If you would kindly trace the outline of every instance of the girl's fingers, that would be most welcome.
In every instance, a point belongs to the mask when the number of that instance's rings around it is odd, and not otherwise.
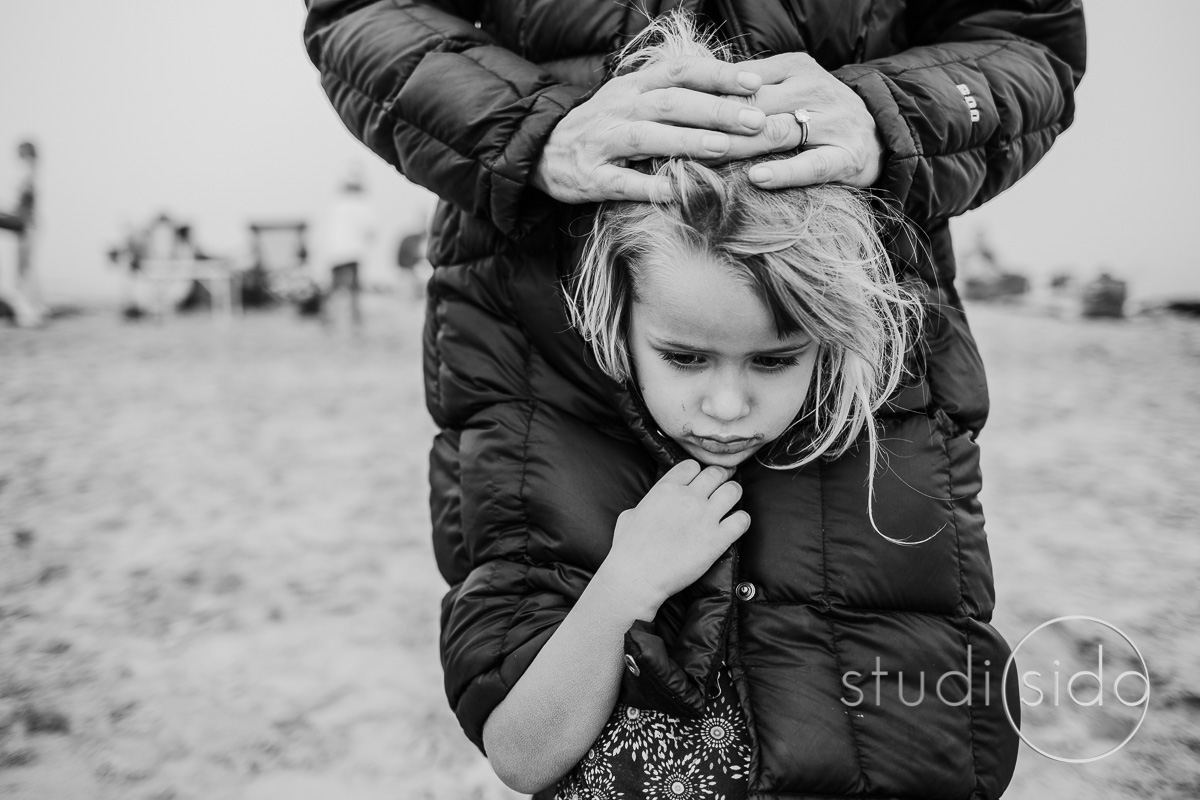
[[[697,461],[689,459],[680,462],[675,465],[663,475],[659,482],[662,483],[672,483],[683,486],[689,485],[701,472],[701,466]]]
[[[708,466],[699,472],[697,476],[691,481],[690,486],[707,499],[732,476],[732,470],[718,466]]]
[[[722,517],[735,505],[742,495],[742,486],[735,481],[729,480],[722,484],[711,493],[710,500],[717,517]]]
[[[718,529],[726,536],[728,541],[731,542],[741,537],[749,528],[751,520],[749,514],[743,510],[738,510],[723,519],[719,524]]]

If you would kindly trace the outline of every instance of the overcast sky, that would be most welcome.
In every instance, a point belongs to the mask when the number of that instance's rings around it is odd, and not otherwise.
[[[301,45],[301,0],[208,0],[202,3],[161,0],[0,0],[0,208],[13,204],[17,171],[14,147],[23,137],[35,137],[43,154],[41,274],[53,297],[113,297],[117,276],[103,256],[128,224],[141,224],[163,209],[192,223],[199,241],[209,249],[241,257],[246,249],[246,223],[252,219],[317,218],[349,165],[359,163],[381,208],[380,263],[390,255],[395,236],[422,220],[428,200],[350,137],[331,111]],[[955,223],[962,242],[985,226],[1004,261],[1040,276],[1066,267],[1086,276],[1105,266],[1132,281],[1136,295],[1200,294],[1200,260],[1197,256],[1194,186],[1200,174],[1200,125],[1189,53],[1200,22],[1200,2],[1193,0],[1084,0],[1089,26],[1089,69],[1079,93],[1076,124],[1032,173],[1000,198]],[[0,258],[11,269],[10,242],[2,242]]]

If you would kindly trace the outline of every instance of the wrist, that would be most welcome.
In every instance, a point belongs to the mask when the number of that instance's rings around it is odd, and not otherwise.
[[[601,595],[609,608],[623,618],[623,622],[630,624],[638,620],[652,621],[666,598],[658,588],[609,561],[605,561],[594,575],[589,587]]]
[[[554,187],[556,182],[551,173],[556,158],[562,154],[564,137],[570,140],[570,117],[574,112],[573,108],[551,128],[530,174],[529,179],[530,184],[547,195],[559,199],[554,192]]]

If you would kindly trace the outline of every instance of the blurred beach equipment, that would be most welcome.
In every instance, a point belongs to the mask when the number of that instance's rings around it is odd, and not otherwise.
[[[959,278],[962,283],[962,295],[966,300],[986,302],[1007,301],[1021,298],[1030,291],[1030,280],[1024,275],[1003,265],[996,249],[989,240],[985,230],[980,230],[977,234],[974,246],[957,256]]]
[[[1112,318],[1119,319],[1125,317],[1125,304],[1128,293],[1128,284],[1113,277],[1105,271],[1083,287],[1082,302],[1082,313],[1085,318]]]
[[[108,251],[109,261],[125,272],[128,287],[122,313],[128,320],[149,316],[159,320],[176,310],[189,310],[201,305],[207,306],[215,313],[231,319],[242,307],[241,276],[233,263],[204,251],[193,241],[192,225],[180,223],[164,213],[154,218],[142,230],[126,234],[122,242]]]

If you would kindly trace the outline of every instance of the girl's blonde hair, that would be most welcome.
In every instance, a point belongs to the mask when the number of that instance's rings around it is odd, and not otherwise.
[[[646,165],[651,173],[670,179],[672,198],[666,203],[610,202],[603,204],[595,217],[592,235],[570,289],[568,306],[572,322],[591,345],[601,369],[618,382],[630,381],[633,375],[627,338],[631,304],[637,299],[639,277],[649,257],[688,248],[711,254],[754,290],[769,310],[780,337],[802,331],[813,337],[819,347],[813,379],[801,414],[771,453],[786,462],[765,465],[784,469],[843,454],[866,431],[872,465],[876,463],[879,444],[873,416],[902,380],[906,352],[920,321],[921,304],[896,281],[879,229],[880,222],[863,193],[848,187],[829,185],[779,190],[759,189],[748,180],[748,168],[767,159],[711,167],[685,158],[656,159]],[[618,72],[644,68],[662,59],[682,55],[728,57],[697,30],[689,15],[671,14],[656,21],[620,54]]]

